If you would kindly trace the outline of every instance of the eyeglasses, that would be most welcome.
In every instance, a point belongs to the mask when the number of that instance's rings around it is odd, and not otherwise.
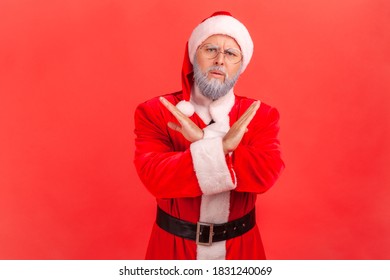
[[[209,59],[214,59],[221,53],[223,54],[227,62],[234,64],[239,63],[242,59],[242,53],[238,49],[232,48],[227,49],[221,52],[221,48],[212,44],[205,44],[200,47],[199,48],[199,52],[202,57]]]

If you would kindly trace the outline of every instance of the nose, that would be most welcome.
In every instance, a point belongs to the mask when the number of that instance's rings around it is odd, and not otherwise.
[[[225,54],[224,53],[220,51],[217,55],[215,59],[215,65],[224,65]]]

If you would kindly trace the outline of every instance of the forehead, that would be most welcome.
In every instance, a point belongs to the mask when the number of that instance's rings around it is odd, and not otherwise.
[[[241,49],[235,39],[227,35],[217,34],[216,34],[207,38],[202,44],[206,44],[208,43],[212,44],[225,48],[232,48]]]

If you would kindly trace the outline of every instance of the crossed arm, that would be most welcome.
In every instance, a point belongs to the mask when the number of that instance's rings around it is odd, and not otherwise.
[[[223,150],[225,155],[235,150],[241,141],[246,131],[249,124],[255,115],[260,105],[260,101],[255,101],[235,123],[231,127],[222,140]],[[172,114],[176,119],[179,123],[168,122],[168,127],[181,133],[188,141],[193,142],[197,141],[203,138],[204,134],[203,130],[198,127],[192,120],[179,111],[176,107],[163,97],[159,97],[161,102]]]
[[[192,120],[184,115],[171,103],[163,97],[148,104],[143,104],[138,107],[135,114],[136,149],[134,161],[138,174],[148,190],[157,198],[195,197],[207,193],[213,193],[234,188],[236,191],[262,193],[273,185],[284,165],[280,157],[279,144],[277,137],[279,128],[278,124],[279,116],[277,110],[265,105],[260,108],[259,102],[253,102],[230,128],[223,137],[209,138],[204,137],[203,130],[196,125]],[[184,139],[192,143],[188,149],[177,151],[173,150],[171,141],[164,126],[164,118],[155,112],[159,101],[173,117],[167,124],[168,128],[182,134]],[[216,190],[209,190],[201,181],[202,173],[205,180],[209,180],[210,187],[215,187],[217,182],[222,183]],[[237,186],[227,185],[230,177],[228,169],[234,171],[231,177],[240,179]],[[248,124],[250,131],[251,137],[247,137]],[[221,165],[225,165],[224,170],[218,169]],[[203,157],[204,162],[196,160]]]

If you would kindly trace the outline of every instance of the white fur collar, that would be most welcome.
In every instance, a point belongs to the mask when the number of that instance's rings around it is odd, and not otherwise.
[[[195,85],[192,90],[191,95],[190,101],[199,117],[207,124],[212,120],[217,123],[221,122],[226,123],[229,113],[235,102],[235,98],[233,88],[224,96],[214,101],[211,100],[201,94],[199,88]]]

